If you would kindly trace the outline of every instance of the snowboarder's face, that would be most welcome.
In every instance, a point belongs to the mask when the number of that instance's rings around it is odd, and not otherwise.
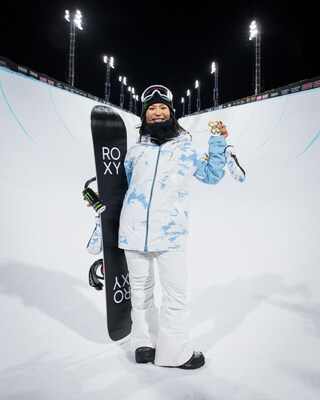
[[[166,121],[170,119],[170,110],[168,106],[162,103],[157,103],[153,104],[147,109],[146,114],[146,122],[148,123],[161,122]]]

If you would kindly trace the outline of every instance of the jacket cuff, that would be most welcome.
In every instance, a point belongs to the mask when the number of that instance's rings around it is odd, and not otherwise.
[[[220,144],[226,146],[227,144],[225,137],[221,135],[215,136],[212,135],[209,140],[209,144],[213,143]]]

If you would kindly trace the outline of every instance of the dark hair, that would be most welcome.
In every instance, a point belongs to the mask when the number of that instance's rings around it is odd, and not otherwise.
[[[186,130],[179,124],[179,123],[174,114],[170,109],[171,120],[172,118],[173,123],[173,127],[174,133],[172,137],[176,137],[182,132]],[[141,142],[142,136],[146,135],[145,134],[145,126],[147,122],[146,121],[146,113],[145,113],[142,118],[142,122],[139,131],[140,137],[139,141]]]

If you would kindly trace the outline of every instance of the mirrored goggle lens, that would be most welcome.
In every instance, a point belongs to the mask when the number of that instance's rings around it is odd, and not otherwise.
[[[155,85],[148,87],[143,93],[140,100],[143,102],[145,102],[151,99],[156,92],[163,98],[169,101],[172,101],[173,96],[170,90],[167,88],[163,86],[159,85]]]

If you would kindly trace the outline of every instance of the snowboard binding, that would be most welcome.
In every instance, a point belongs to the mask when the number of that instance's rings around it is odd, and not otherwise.
[[[106,208],[101,201],[98,196],[89,186],[93,182],[96,180],[96,177],[89,179],[85,184],[84,189],[82,193],[85,199],[93,208],[96,212],[95,219],[96,223],[95,227],[87,246],[88,253],[96,255],[102,251],[102,239],[101,218],[101,214]],[[100,291],[103,289],[103,285],[100,280],[104,281],[103,260],[104,259],[100,259],[91,265],[89,272],[89,285]],[[100,267],[100,276],[97,272]]]
[[[96,180],[96,177],[93,177],[85,183],[84,189],[82,193],[85,199],[91,205],[98,215],[100,215],[104,210],[105,212],[106,207],[102,202],[98,196],[89,186],[92,182]]]
[[[103,288],[103,284],[100,280],[104,281],[104,280],[103,259],[99,259],[92,264],[89,270],[89,285],[94,288],[98,291],[101,291]],[[101,275],[99,275],[97,271],[100,267],[100,271]]]
[[[98,196],[89,186],[93,182],[96,180],[96,177],[93,177],[85,183],[84,189],[82,193],[85,199],[89,204],[89,205],[93,207],[96,212],[95,221],[96,219],[96,224],[93,232],[87,245],[87,249],[89,253],[95,255],[99,254],[102,250],[102,240],[101,217],[101,213],[106,210],[106,206],[102,202]]]

